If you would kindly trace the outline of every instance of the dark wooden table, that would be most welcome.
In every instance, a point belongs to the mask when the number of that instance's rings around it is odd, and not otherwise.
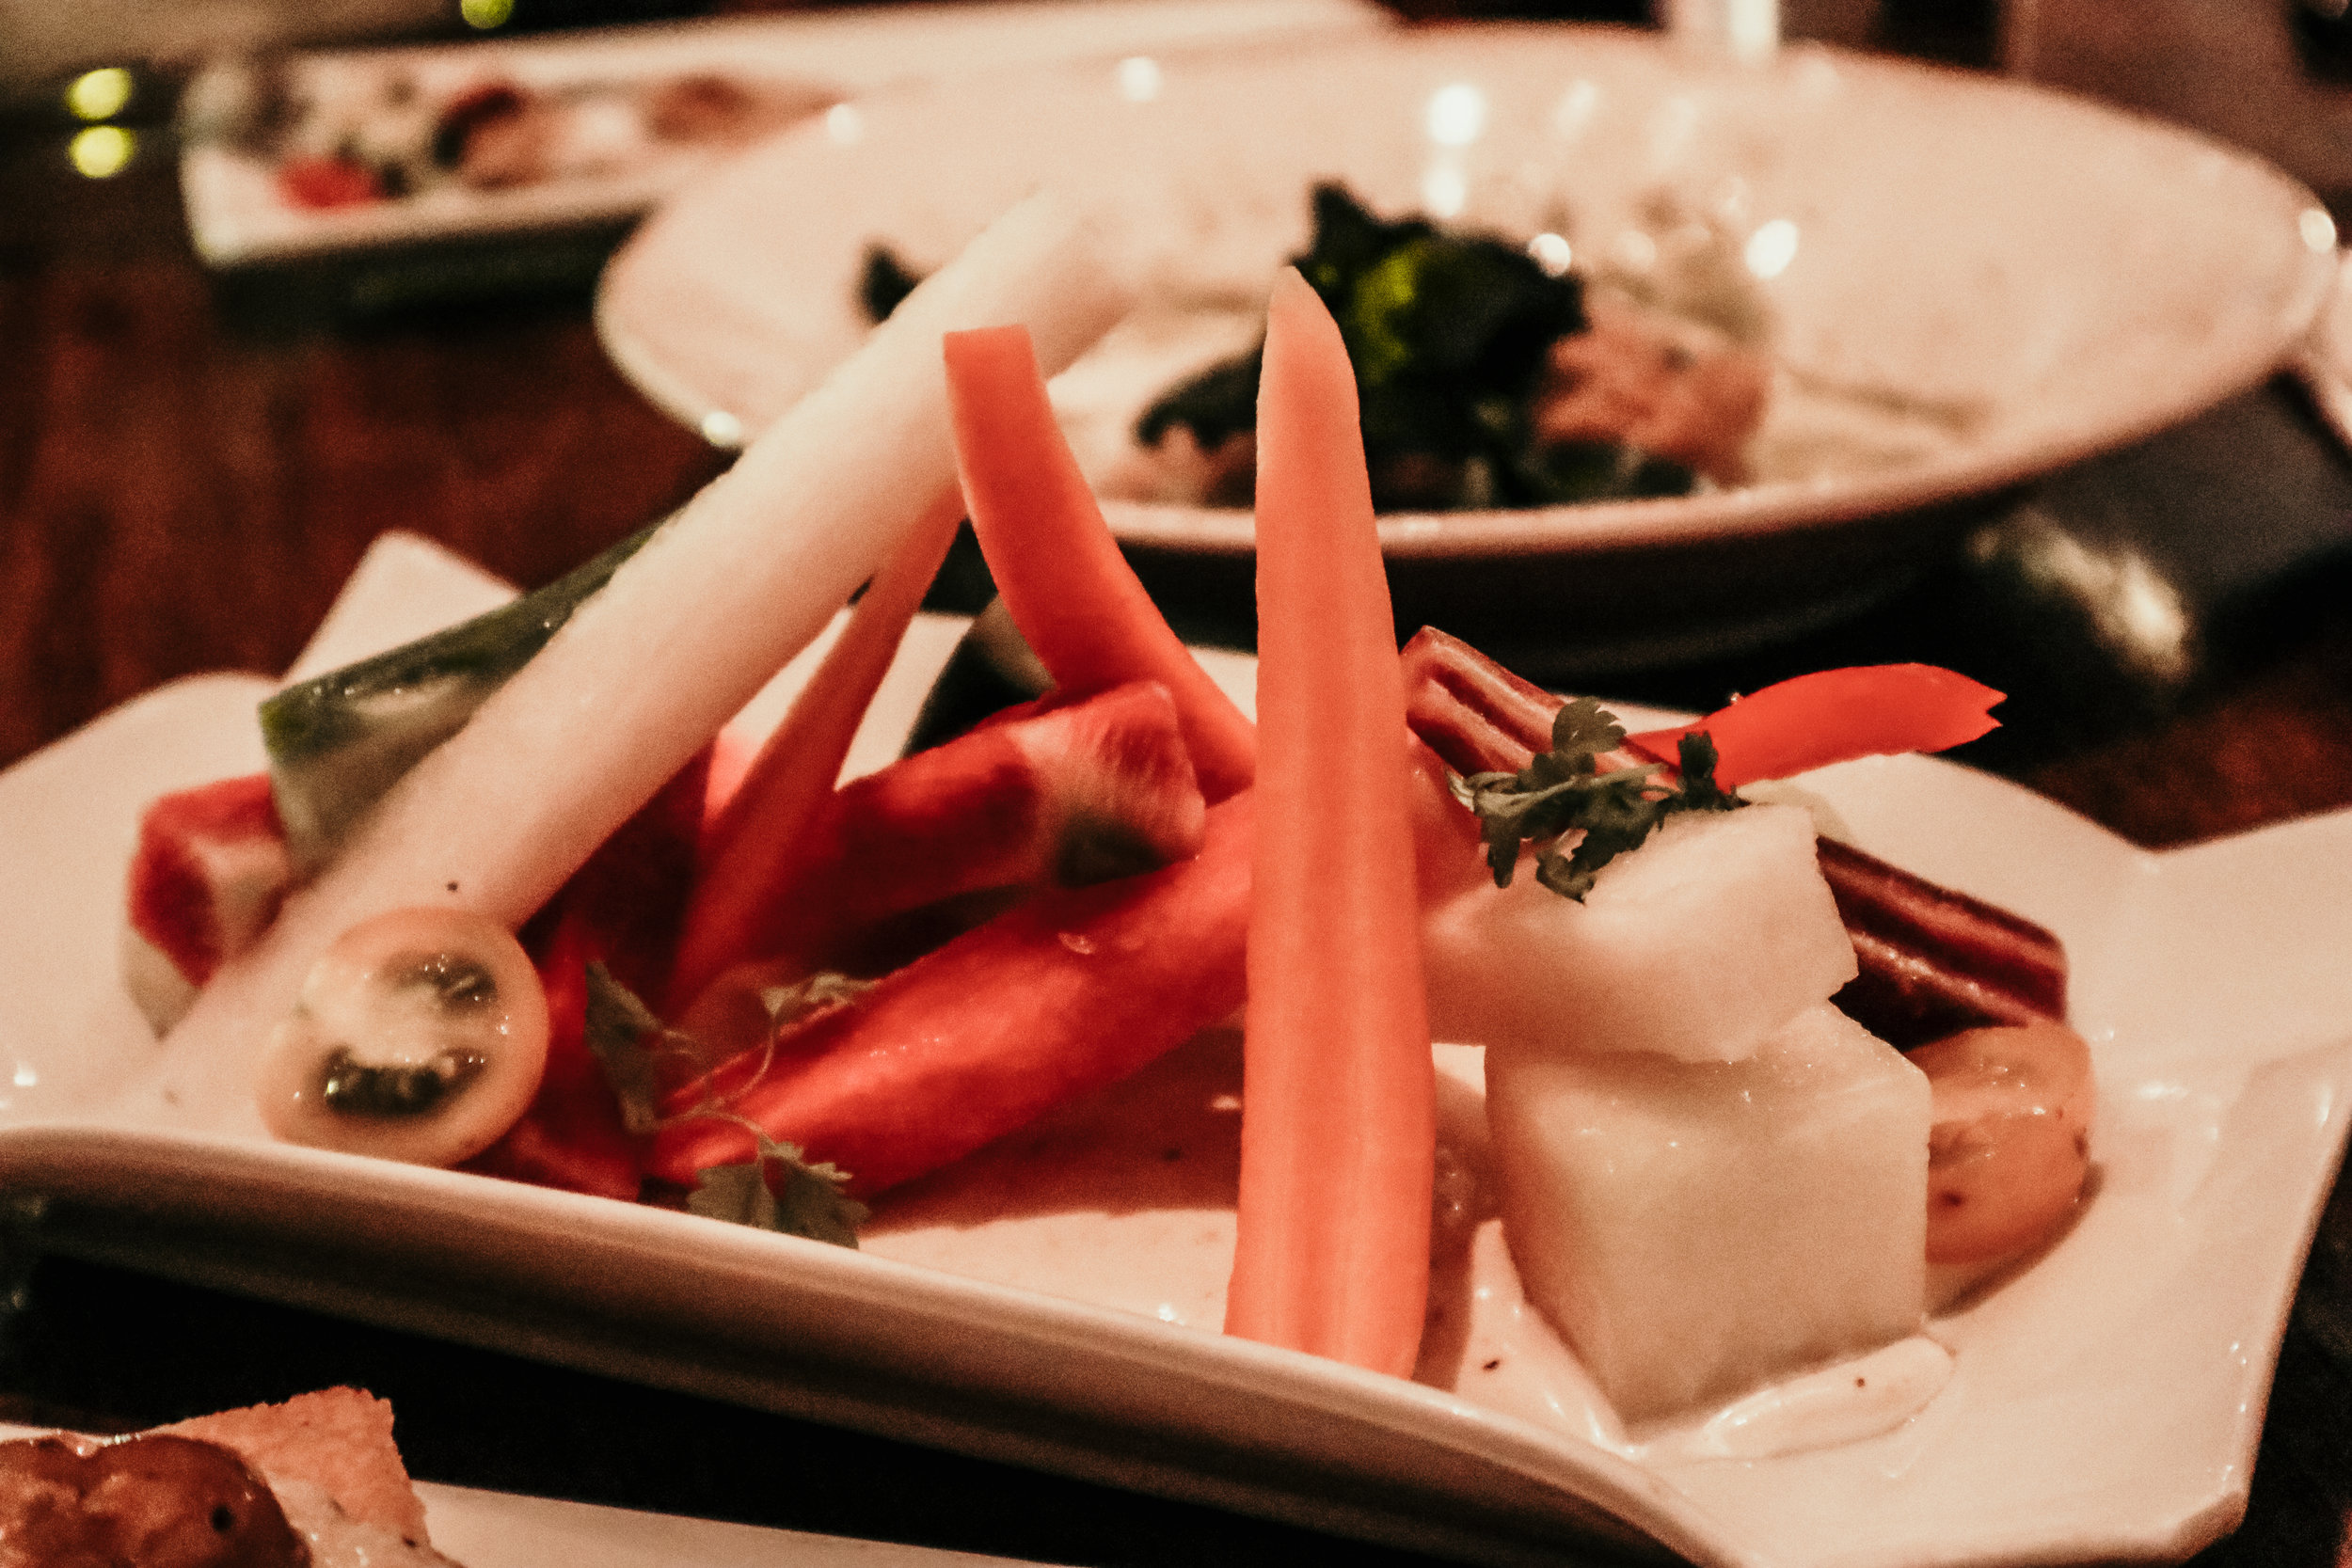
[[[556,254],[527,294],[439,303],[357,319],[322,310],[331,289],[297,275],[223,288],[195,263],[185,241],[167,133],[151,124],[130,166],[103,182],[72,173],[60,127],[35,116],[0,127],[0,766],[172,675],[226,667],[272,672],[287,663],[372,537],[394,527],[431,535],[521,584],[538,583],[691,494],[723,460],[646,405],[610,368],[592,337],[583,259]],[[1705,666],[1627,672],[1614,695],[1701,706],[1780,674],[1832,662],[1928,657],[2009,690],[2011,724],[1965,755],[2149,846],[2177,845],[2352,803],[2352,468],[2290,384],[2259,387],[2174,432],[2073,469],[1990,508],[1970,546],[1848,623]],[[1410,1560],[1268,1524],[1005,1468],[15,1248],[0,1281],[0,1418],[131,1426],[349,1381],[394,1399],[414,1469],[430,1479],[1075,1563]],[[2321,1235],[2285,1345],[2246,1525],[2212,1562],[2334,1563],[2352,1496],[2352,1198],[2341,1195]],[[2107,590],[2119,574],[2056,569],[2104,561],[2176,608],[2171,637],[2134,637]],[[986,589],[967,570],[942,595],[969,608]]]

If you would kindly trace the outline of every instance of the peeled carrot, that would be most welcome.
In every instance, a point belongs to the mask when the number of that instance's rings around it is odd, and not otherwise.
[[[739,962],[765,955],[754,951],[757,925],[804,847],[811,826],[828,803],[856,731],[953,539],[963,512],[960,496],[950,490],[922,517],[866,588],[839,637],[762,749],[706,836],[702,869],[685,917],[668,993],[673,1006],[684,1007],[715,977]]]
[[[1169,628],[1120,552],[1053,413],[1026,328],[1018,325],[948,332],[944,344],[953,432],[965,499],[977,539],[1012,620],[1058,686],[1085,693],[1139,679],[1158,681],[1174,696],[1203,790],[1213,803],[1247,787],[1254,771],[1255,734],[1248,721],[1206,673]]]
[[[1247,792],[1210,811],[1200,854],[1157,871],[1078,889],[1049,889],[887,975],[851,1005],[809,1019],[780,1038],[773,1053],[747,1053],[673,1097],[648,1167],[660,1179],[688,1184],[707,1166],[748,1159],[754,1143],[739,1117],[848,1172],[854,1191],[870,1195],[944,1165],[1075,1097],[1121,1079],[1229,1014],[1242,1002],[1245,943],[1250,916],[1251,800]],[[731,1117],[686,1115],[714,1101]]]
[[[1628,748],[1654,760],[1674,764],[1681,735],[1704,731],[1717,750],[1716,781],[1724,787],[1780,778],[1859,757],[1945,750],[1979,737],[1998,725],[1988,712],[2005,694],[1949,670],[1922,663],[1837,668],[1794,677],[1747,695],[1694,723],[1629,736]]]
[[[1434,1140],[1434,1076],[1422,973],[1403,682],[1362,451],[1354,375],[1335,324],[1303,278],[1290,271],[1278,282],[1270,309],[1260,396],[1257,512],[1260,757],[1248,976],[1239,1224],[1226,1331],[1399,1375],[1409,1375],[1419,1353],[1427,1288]]]

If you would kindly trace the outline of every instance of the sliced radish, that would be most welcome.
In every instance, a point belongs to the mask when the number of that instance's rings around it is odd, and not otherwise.
[[[502,927],[470,911],[430,906],[388,911],[343,933],[315,963],[266,1048],[257,1087],[258,1107],[270,1132],[286,1141],[421,1164],[448,1165],[478,1154],[510,1128],[532,1101],[548,1057],[548,999],[525,950]]]
[[[294,877],[266,773],[227,779],[158,798],[144,813],[128,880],[128,920],[132,937],[168,962],[163,973],[135,945],[126,971],[135,997],[156,1028],[165,1029],[221,964],[253,945],[271,924]]]

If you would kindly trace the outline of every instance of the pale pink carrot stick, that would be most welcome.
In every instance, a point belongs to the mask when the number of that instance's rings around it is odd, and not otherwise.
[[[1433,1069],[1422,977],[1403,681],[1361,445],[1354,375],[1335,324],[1307,283],[1292,271],[1278,282],[1270,309],[1259,407],[1257,541],[1259,617],[1257,833],[1249,936],[1239,1224],[1226,1331],[1406,1376],[1416,1361],[1426,1297],[1434,1137]]]
[[[706,837],[702,864],[684,924],[667,993],[673,1007],[684,1007],[711,981],[734,964],[761,956],[751,949],[761,912],[774,902],[816,821],[827,805],[858,727],[947,550],[963,514],[961,497],[950,491],[915,525],[866,588],[838,637],[764,746]]]
[[[1085,693],[1140,679],[1160,682],[1174,695],[1204,793],[1213,803],[1248,785],[1254,767],[1254,728],[1171,632],[1121,553],[1055,418],[1026,328],[1015,325],[947,333],[945,341],[949,400],[961,482],[974,528],[1007,610],[1058,687]]]

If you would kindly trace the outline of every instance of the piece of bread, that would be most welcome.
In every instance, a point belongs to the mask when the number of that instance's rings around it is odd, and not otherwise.
[[[350,1517],[375,1525],[421,1544],[426,1543],[425,1513],[393,1440],[392,1405],[361,1389],[339,1387],[300,1395],[282,1403],[249,1407],[199,1418],[158,1430],[212,1441],[235,1450],[273,1482],[304,1481],[321,1488]]]
[[[51,1568],[59,1561],[304,1562],[310,1568],[457,1568],[427,1541],[424,1510],[393,1443],[391,1406],[361,1390],[339,1387],[110,1439],[59,1433],[0,1444],[0,1568]]]

